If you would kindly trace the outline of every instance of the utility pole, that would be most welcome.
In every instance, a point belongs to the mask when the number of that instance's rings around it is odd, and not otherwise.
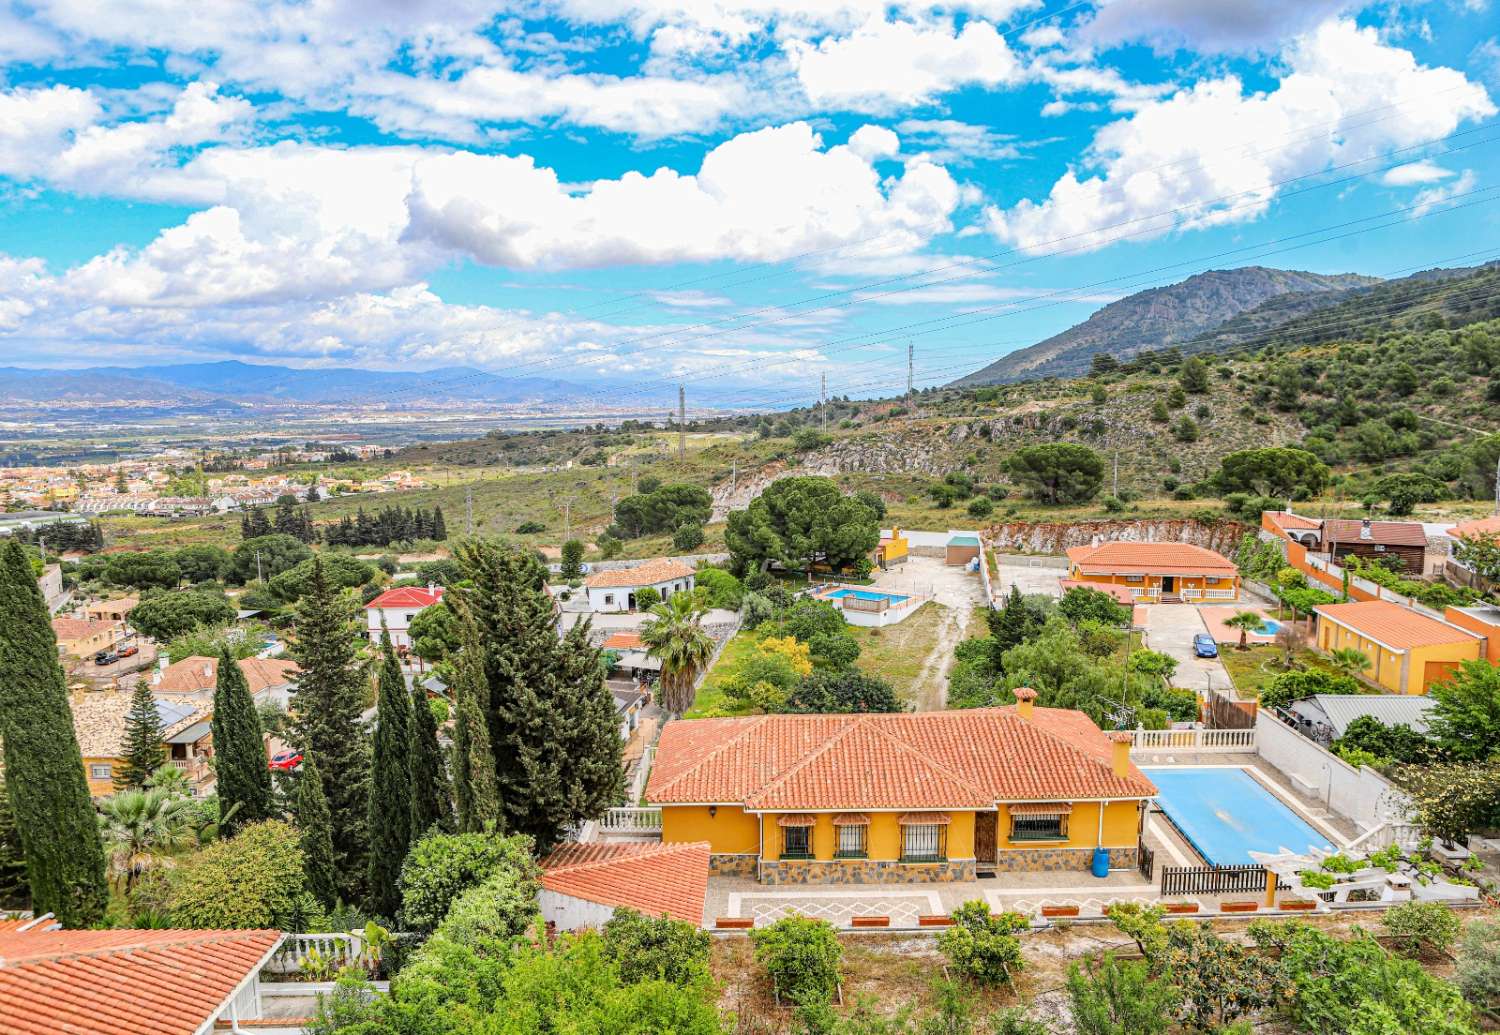
[[[914,357],[914,344],[908,340],[908,372],[906,394],[906,405],[909,415],[913,409]]]
[[[1113,455],[1113,471],[1112,494],[1117,500],[1119,496],[1118,489],[1118,469],[1119,453],[1117,448]]]
[[[263,581],[262,575],[260,551],[258,548],[255,552],[255,556],[257,575],[257,581],[259,582]]]
[[[466,511],[466,535],[473,536],[473,496],[472,485],[466,485],[465,497]]]
[[[568,541],[571,537],[571,506],[575,498],[570,496],[563,501],[564,509],[564,542]]]
[[[732,460],[731,479],[731,495],[735,492],[737,481],[737,459]]]
[[[685,408],[685,385],[679,384],[679,401],[678,414],[679,432],[678,451],[679,459],[685,459],[686,453],[686,431]]]
[[[826,373],[820,373],[820,407],[821,429],[826,434],[827,426],[826,399]]]

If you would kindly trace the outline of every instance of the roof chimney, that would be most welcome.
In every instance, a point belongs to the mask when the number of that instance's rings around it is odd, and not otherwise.
[[[1111,762],[1113,771],[1116,776],[1124,777],[1129,775],[1130,768],[1129,753],[1133,738],[1129,731],[1114,731],[1107,734],[1112,744],[1112,755]]]
[[[1372,538],[1372,532],[1371,521],[1368,517],[1361,520],[1360,538],[1363,540],[1368,540]]]
[[[1024,720],[1030,721],[1033,717],[1034,702],[1037,696],[1037,692],[1029,687],[1020,687],[1013,692],[1017,702],[1017,714]]]

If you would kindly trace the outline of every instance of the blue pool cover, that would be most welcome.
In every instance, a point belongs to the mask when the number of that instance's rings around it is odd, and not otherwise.
[[[1284,849],[1302,853],[1313,847],[1331,851],[1330,842],[1241,768],[1146,768],[1141,771],[1160,789],[1156,800],[1169,819],[1207,862],[1216,865],[1253,865],[1249,851],[1274,853]]]
[[[908,599],[908,596],[881,592],[861,590],[840,589],[828,595],[830,599],[837,599],[851,596],[861,600],[874,601],[884,599],[889,599],[891,603],[897,603]]]

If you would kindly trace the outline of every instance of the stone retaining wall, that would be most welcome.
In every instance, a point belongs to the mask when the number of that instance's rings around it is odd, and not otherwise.
[[[784,860],[762,860],[759,876],[760,883],[771,885],[858,884],[907,884],[968,881],[975,880],[975,861],[971,859],[948,860],[936,863],[904,863],[893,860],[846,859],[826,860]]]
[[[1087,872],[1091,868],[1094,848],[1042,848],[1019,850],[1002,850],[993,869],[998,872],[1055,872],[1072,871]],[[1138,859],[1137,848],[1108,848],[1111,869],[1126,869],[1136,867]],[[987,863],[982,869],[990,869]]]
[[[758,860],[757,855],[733,854],[710,854],[709,873],[714,876],[746,878],[755,878]]]

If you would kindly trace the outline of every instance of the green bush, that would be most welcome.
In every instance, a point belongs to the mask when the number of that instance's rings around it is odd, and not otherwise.
[[[605,957],[615,964],[622,980],[628,984],[657,979],[677,985],[687,985],[708,981],[708,964],[711,938],[708,933],[691,924],[666,917],[651,918],[629,909],[618,909],[602,930]]]
[[[701,546],[704,541],[704,531],[701,525],[690,523],[684,523],[677,528],[672,537],[673,548],[680,553],[687,553]]]
[[[512,859],[495,870],[480,884],[454,898],[434,934],[480,951],[496,952],[530,930],[539,918],[537,899],[539,888],[539,870],[529,856],[523,859]]]
[[[987,902],[975,900],[964,904],[953,912],[954,926],[944,930],[938,935],[938,945],[955,971],[980,983],[991,985],[1010,980],[1013,973],[1023,968],[1024,961],[1017,933],[1028,926],[1024,916],[1011,912],[992,914]]]
[[[984,518],[990,516],[994,510],[994,502],[987,496],[977,496],[970,500],[967,506],[967,513],[971,516],[977,518]]]
[[[644,612],[662,601],[661,595],[655,588],[647,586],[636,591],[635,596],[636,610]]]
[[[542,532],[546,530],[545,524],[541,522],[533,520],[528,520],[516,526],[515,530],[516,534],[533,534]]]
[[[756,959],[766,970],[778,994],[785,1000],[799,1005],[831,1001],[839,983],[842,948],[834,928],[823,920],[789,915],[766,927],[755,929],[750,934]]]
[[[1084,966],[1075,963],[1070,966],[1067,983],[1074,1029],[1080,1035],[1160,1035],[1172,1029],[1182,995],[1168,980],[1153,978],[1146,964],[1118,961],[1109,954],[1098,962],[1090,961]]]
[[[736,611],[741,607],[745,590],[739,579],[729,572],[721,568],[709,566],[704,566],[696,571],[695,584],[695,593],[707,607]]]
[[[398,884],[402,895],[401,916],[406,930],[429,933],[443,920],[454,900],[466,891],[482,884],[502,868],[525,873],[532,864],[530,840],[522,836],[502,837],[491,833],[447,834],[437,833],[423,838],[413,845],[403,865]]]
[[[308,908],[298,830],[285,822],[270,820],[249,825],[233,838],[216,842],[183,860],[171,873],[166,905],[175,927],[204,929],[292,929],[298,914]]]
[[[1260,706],[1271,708],[1288,706],[1292,702],[1318,694],[1355,694],[1361,692],[1360,685],[1353,677],[1332,672],[1322,669],[1308,669],[1283,673],[1274,677],[1263,686],[1260,695]]]
[[[1409,956],[1417,956],[1427,952],[1444,955],[1454,944],[1463,925],[1457,913],[1441,902],[1410,901],[1387,910],[1380,919],[1387,932],[1397,940],[1398,951]]]
[[[1456,954],[1456,981],[1466,998],[1481,1010],[1492,1011],[1500,1004],[1500,921],[1476,920],[1467,925],[1459,939]]]

